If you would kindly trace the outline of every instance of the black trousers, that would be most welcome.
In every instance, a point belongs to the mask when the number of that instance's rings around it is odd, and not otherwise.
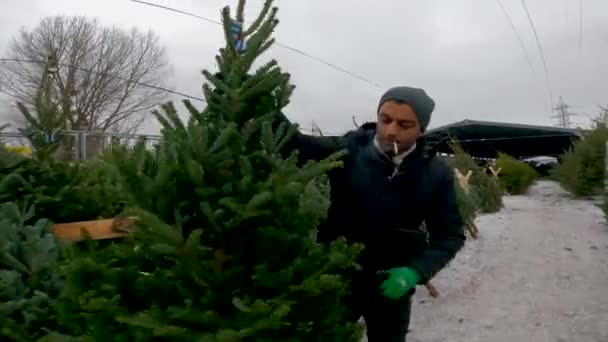
[[[387,298],[382,294],[380,289],[381,281],[375,280],[371,282],[368,277],[367,281],[359,281],[355,280],[352,285],[352,296],[350,302],[353,317],[358,317],[363,316],[366,325],[368,342],[404,342],[409,329],[413,290],[408,294],[397,300]]]

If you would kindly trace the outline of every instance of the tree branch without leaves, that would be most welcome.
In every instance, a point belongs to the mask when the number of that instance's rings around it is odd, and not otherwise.
[[[143,33],[135,28],[129,31],[117,28],[102,27],[97,21],[81,17],[68,17],[58,16],[43,19],[37,27],[31,31],[22,28],[9,44],[8,57],[12,59],[47,62],[50,57],[56,59],[57,70],[53,77],[54,100],[59,104],[68,121],[66,126],[75,129],[105,131],[134,131],[139,127],[152,108],[164,100],[166,95],[161,90],[140,85],[142,83],[158,87],[165,87],[169,74],[169,68],[165,49],[160,45],[158,37],[151,32]],[[0,80],[3,84],[3,90],[11,94],[24,104],[33,105],[37,91],[44,73],[46,63],[14,62],[16,63],[0,63]]]

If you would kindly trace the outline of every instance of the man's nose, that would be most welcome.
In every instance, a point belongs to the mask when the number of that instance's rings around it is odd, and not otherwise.
[[[390,123],[386,129],[386,135],[389,137],[393,138],[397,136],[398,134],[398,125],[395,123]]]

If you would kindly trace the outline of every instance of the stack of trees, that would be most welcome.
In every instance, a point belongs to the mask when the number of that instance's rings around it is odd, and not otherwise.
[[[474,220],[481,213],[495,213],[503,207],[503,198],[505,194],[515,195],[524,194],[539,176],[531,166],[501,152],[491,167],[494,172],[489,172],[479,164],[456,143],[452,143],[451,148],[454,153],[449,160],[456,174],[455,180],[460,211],[467,225],[467,230],[474,239],[478,233]]]

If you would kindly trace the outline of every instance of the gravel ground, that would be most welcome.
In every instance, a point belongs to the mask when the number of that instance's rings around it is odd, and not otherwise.
[[[497,214],[479,216],[477,223],[480,233],[479,239],[469,241],[453,262],[432,281],[441,293],[440,298],[431,298],[425,288],[419,286],[414,302],[412,322],[408,342],[482,342],[520,341],[525,342],[608,342],[608,227],[604,222],[603,212],[590,201],[574,200],[555,183],[543,181],[533,186],[527,195],[504,197],[505,207]]]

